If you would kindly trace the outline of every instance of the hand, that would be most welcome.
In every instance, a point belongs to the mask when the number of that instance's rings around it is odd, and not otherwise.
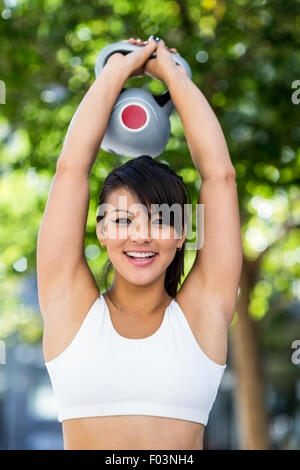
[[[144,74],[148,76],[157,80],[166,81],[169,72],[175,71],[177,72],[179,68],[183,70],[186,74],[184,67],[178,66],[172,58],[170,53],[178,53],[176,47],[168,48],[165,43],[162,39],[157,43],[156,55],[156,59],[148,59],[144,66]],[[131,38],[126,41],[139,46],[144,46],[149,41],[142,41],[138,39]]]
[[[145,46],[139,50],[134,51],[124,55],[121,53],[115,53],[111,55],[106,63],[113,64],[120,70],[124,71],[128,77],[139,77],[144,75],[144,68],[145,64],[149,58],[157,48],[157,43],[154,39],[150,39],[149,42],[140,44]],[[128,40],[123,41],[133,43],[132,41],[133,37]]]
[[[172,53],[177,53],[177,48],[172,48],[170,49],[166,46],[164,41],[160,38],[156,52],[156,58],[149,59],[145,65],[144,69],[144,73],[152,78],[157,79],[166,83],[170,77],[171,77],[179,71],[187,75],[187,73],[184,67],[176,63],[172,56]]]

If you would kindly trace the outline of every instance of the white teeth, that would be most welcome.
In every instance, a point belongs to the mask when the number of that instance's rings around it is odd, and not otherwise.
[[[151,252],[144,253],[132,252],[124,252],[128,255],[132,257],[144,258],[152,256],[156,254],[157,253]]]

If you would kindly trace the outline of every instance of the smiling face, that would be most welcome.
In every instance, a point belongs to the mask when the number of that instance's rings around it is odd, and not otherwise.
[[[106,247],[110,259],[115,269],[124,279],[135,284],[141,285],[152,282],[162,276],[174,258],[177,248],[181,247],[184,242],[185,238],[182,234],[177,232],[174,227],[170,224],[167,212],[155,213],[157,209],[153,206],[148,208],[151,215],[147,213],[146,209],[132,193],[124,188],[119,188],[110,193],[105,203],[105,208],[103,212],[105,216],[103,220],[98,222],[96,231],[98,239],[101,245]],[[150,262],[133,260],[128,257],[124,252],[137,252],[144,251],[157,253]]]

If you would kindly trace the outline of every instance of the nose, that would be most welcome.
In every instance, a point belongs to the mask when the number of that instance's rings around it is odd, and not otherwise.
[[[150,224],[148,220],[143,218],[143,221],[140,217],[138,221],[133,221],[130,225],[128,231],[129,238],[134,241],[139,241],[137,240],[146,241],[144,240],[149,241],[151,240],[151,229],[149,226]]]

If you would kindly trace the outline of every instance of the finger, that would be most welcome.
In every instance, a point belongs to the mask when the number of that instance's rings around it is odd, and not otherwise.
[[[140,46],[147,45],[142,42],[144,41],[141,41],[141,42],[135,39],[135,38],[131,38],[127,40],[122,41],[125,42],[139,46]]]
[[[159,50],[161,49],[168,50],[168,49],[165,44],[164,41],[163,43],[161,39],[157,44],[157,46]]]
[[[138,63],[143,64],[147,60],[148,60],[152,53],[156,50],[158,46],[155,40],[150,39],[148,43],[143,47],[139,47],[139,50],[137,50],[128,55],[130,56],[132,55],[132,59],[134,60],[138,60]]]
[[[136,45],[137,46],[142,47],[140,46],[146,47],[149,43],[149,41],[143,41],[139,39],[131,38],[127,40],[124,40],[124,42],[125,42]]]
[[[135,41],[131,41],[138,46],[146,46],[148,43],[148,41],[137,40],[133,40]]]
[[[140,52],[141,55],[140,55],[142,63],[146,63],[144,62],[147,61],[157,49],[158,45],[156,41],[154,39],[150,39],[147,44],[144,45],[144,47],[141,47],[139,52]]]
[[[139,46],[145,45],[146,42],[141,40],[141,39],[130,38],[129,42],[133,43]]]
[[[169,51],[172,52],[176,52],[177,54],[177,49],[173,48],[169,48],[165,43],[163,39],[161,39],[158,43],[159,47],[163,47]]]

